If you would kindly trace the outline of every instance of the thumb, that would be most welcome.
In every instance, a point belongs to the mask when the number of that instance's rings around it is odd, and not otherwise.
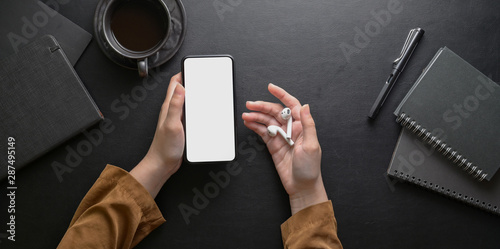
[[[173,124],[181,119],[183,108],[185,92],[185,90],[183,86],[179,84],[176,85],[178,86],[176,86],[169,104],[168,111],[165,122],[168,124]]]
[[[304,144],[308,145],[312,145],[318,143],[317,135],[316,130],[315,123],[310,113],[310,108],[308,104],[305,105],[300,108],[300,116],[303,132],[303,140]]]

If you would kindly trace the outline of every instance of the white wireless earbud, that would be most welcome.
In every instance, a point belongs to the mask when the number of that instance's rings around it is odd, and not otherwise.
[[[277,135],[277,133],[278,133],[286,140],[291,147],[294,143],[291,138],[292,136],[292,122],[293,122],[290,108],[284,108],[281,113],[281,117],[285,120],[287,120],[287,130],[286,134],[285,131],[279,127],[274,125],[272,125],[268,127],[267,128],[269,135],[273,137]]]
[[[278,133],[287,141],[290,146],[293,146],[294,142],[291,139],[287,138],[287,135],[280,127],[273,125],[267,127],[268,133],[271,137],[275,137]]]
[[[286,137],[289,139],[291,139],[292,135],[292,122],[293,122],[291,113],[291,109],[289,108],[284,108],[281,113],[281,115],[284,120],[288,120],[287,125],[287,130]]]

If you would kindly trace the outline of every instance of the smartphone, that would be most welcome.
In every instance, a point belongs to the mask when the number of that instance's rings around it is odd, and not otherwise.
[[[186,56],[182,61],[183,80],[185,89],[184,121],[185,137],[185,161],[192,163],[209,163],[234,161],[236,158],[236,137],[235,106],[234,83],[234,59],[229,55],[210,55],[208,56]]]

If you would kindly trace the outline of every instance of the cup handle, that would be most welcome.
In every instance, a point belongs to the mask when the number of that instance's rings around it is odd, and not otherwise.
[[[137,64],[138,68],[139,76],[142,77],[147,77],[148,73],[148,58],[145,58],[141,60],[138,60]]]

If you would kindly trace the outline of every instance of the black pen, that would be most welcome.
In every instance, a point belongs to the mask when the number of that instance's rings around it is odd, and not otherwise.
[[[416,28],[411,30],[406,40],[400,55],[393,63],[393,69],[389,77],[385,83],[370,111],[369,118],[375,119],[377,115],[399,76],[401,74],[424,33],[424,30],[420,28]]]

